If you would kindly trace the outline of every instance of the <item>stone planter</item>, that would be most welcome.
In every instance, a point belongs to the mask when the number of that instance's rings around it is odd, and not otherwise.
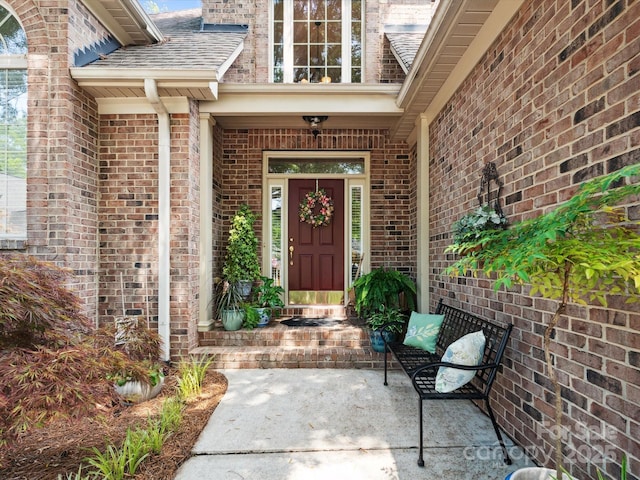
[[[556,478],[556,471],[552,469],[537,467],[528,467],[526,468],[520,469],[508,475],[504,480],[551,480]],[[570,480],[571,477],[563,473],[563,480]],[[577,478],[572,480],[578,480]]]
[[[122,385],[114,385],[116,392],[123,397],[125,401],[132,403],[140,403],[151,399],[157,396],[160,392],[164,383],[164,376],[160,376],[158,383],[154,386],[134,380],[128,381]]]
[[[253,285],[253,281],[251,280],[241,280],[237,282],[237,284],[238,290],[240,294],[245,300],[248,299],[251,294],[251,292]]]

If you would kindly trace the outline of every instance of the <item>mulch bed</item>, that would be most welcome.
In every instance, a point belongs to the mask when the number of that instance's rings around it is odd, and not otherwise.
[[[0,478],[18,480],[57,479],[60,473],[64,479],[67,473],[75,473],[85,458],[92,455],[91,448],[95,447],[104,452],[106,444],[121,446],[128,427],[145,426],[148,416],[159,415],[163,401],[175,392],[176,378],[173,370],[166,378],[162,393],[154,399],[137,405],[104,409],[101,415],[72,422],[61,421],[30,431],[13,444],[0,450]],[[135,476],[135,480],[172,480],[179,466],[187,460],[199,435],[227,389],[227,380],[220,372],[210,371],[206,375],[201,395],[187,403],[179,429],[168,437],[160,454],[148,458]]]

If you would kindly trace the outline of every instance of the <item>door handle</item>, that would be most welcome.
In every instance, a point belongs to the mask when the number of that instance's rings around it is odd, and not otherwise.
[[[289,247],[289,256],[290,262],[289,262],[292,267],[293,265],[293,258],[294,246],[292,245],[290,246]]]

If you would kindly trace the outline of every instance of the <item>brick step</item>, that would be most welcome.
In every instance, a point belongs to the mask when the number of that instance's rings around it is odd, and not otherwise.
[[[285,317],[271,321],[266,327],[251,330],[225,331],[221,325],[216,325],[212,331],[200,332],[200,345],[189,353],[197,355],[210,355],[214,358],[212,366],[217,369],[252,368],[346,368],[383,369],[384,355],[373,350],[370,345],[369,334],[362,324],[356,320],[347,320],[331,326],[305,327],[291,327],[280,323]],[[394,361],[391,368],[398,368]]]
[[[266,327],[249,330],[243,329],[236,331],[226,331],[220,326],[216,326],[213,330],[199,333],[199,345],[216,347],[235,346],[240,347],[244,346],[319,347],[346,347],[353,348],[370,346],[369,335],[367,331],[360,326],[347,321],[335,326],[327,327],[291,327],[281,324],[279,320],[273,320]]]
[[[196,355],[209,355],[213,356],[212,368],[219,369],[281,368],[345,368],[368,369],[382,369],[384,360],[383,354],[375,352],[369,347],[319,347],[315,348],[299,346],[249,346],[223,347],[201,346],[194,349],[189,353]],[[390,368],[400,368],[390,357]]]

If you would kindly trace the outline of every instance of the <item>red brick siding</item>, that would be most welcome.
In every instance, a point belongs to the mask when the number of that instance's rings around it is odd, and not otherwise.
[[[74,275],[69,285],[79,296],[87,314],[93,315],[96,307],[97,215],[97,165],[96,130],[97,108],[95,102],[80,91],[70,77],[68,71],[69,43],[81,36],[73,27],[69,28],[68,1],[11,1],[10,3],[27,34],[28,50],[28,129],[27,138],[28,168],[27,189],[28,236],[26,252],[37,255],[72,269]]]
[[[120,285],[121,273],[124,285],[125,315],[149,315],[153,328],[157,327],[158,229],[158,125],[156,115],[103,115],[100,119],[100,264],[100,293],[98,314],[101,322],[108,322],[122,315],[122,291]],[[199,168],[199,118],[197,104],[191,102],[191,113],[171,116],[171,287],[170,307],[171,325],[171,358],[187,354],[197,343],[199,256]]]
[[[392,53],[389,40],[385,37],[384,39],[380,83],[403,83],[405,79],[406,75],[397,58]]]
[[[68,59],[69,65],[74,65],[74,55],[80,51],[85,50],[86,48],[98,43],[109,37],[108,31],[98,22],[81,2],[77,0],[73,0],[68,2],[69,13],[68,18],[70,35],[69,40]]]
[[[203,18],[206,23],[225,23],[248,24],[249,32],[245,40],[243,51],[224,76],[223,81],[227,83],[260,83],[267,82],[269,78],[270,39],[269,35],[271,0],[257,0],[253,2],[226,2],[222,0],[203,0]],[[388,60],[383,49],[383,25],[388,24],[428,24],[434,9],[434,1],[425,2],[421,0],[407,0],[399,4],[395,1],[390,4],[376,0],[368,0],[364,2],[365,10],[366,28],[363,54],[364,82],[385,83],[395,81],[397,71],[390,78],[383,64]]]
[[[99,202],[100,220],[100,294],[98,314],[101,322],[111,322],[116,316],[129,315],[148,315],[153,322],[157,321],[158,195],[158,128],[156,115],[101,115],[100,120],[100,198]],[[124,285],[124,295],[120,286],[121,274]],[[123,301],[125,312],[121,311]],[[150,308],[147,313],[147,300]]]
[[[172,138],[187,140],[173,143],[171,158],[171,272],[171,351],[172,359],[187,355],[191,348],[197,346],[198,340],[197,326],[199,314],[199,287],[200,189],[199,108],[197,102],[191,101],[189,115],[172,115]]]
[[[490,319],[514,322],[515,328],[503,374],[499,376],[495,392],[499,422],[519,444],[530,447],[538,460],[551,465],[551,437],[546,426],[552,423],[551,396],[542,353],[542,332],[556,306],[554,302],[528,296],[528,287],[494,293],[491,282],[483,278],[448,279],[442,272],[454,259],[442,252],[451,239],[450,224],[475,205],[481,171],[486,162],[494,161],[505,184],[501,200],[510,222],[539,214],[571,196],[580,182],[640,161],[640,72],[640,3],[631,2],[543,0],[526,2],[509,26],[430,126],[430,215],[431,267],[430,284],[433,302],[441,297]],[[614,298],[608,308],[571,306],[557,329],[558,344],[554,347],[565,404],[565,425],[579,454],[567,460],[576,478],[595,478],[595,465],[616,476],[614,465],[599,458],[602,452],[619,462],[623,452],[631,456],[631,472],[640,470],[638,408],[638,360],[640,356],[640,324],[636,308]],[[591,438],[587,440],[585,430],[590,428]],[[637,205],[629,210],[637,215]]]
[[[216,168],[216,175],[223,175],[215,184],[221,184],[221,209],[225,225],[218,232],[218,243],[224,248],[229,218],[242,203],[247,203],[256,212],[261,212],[262,192],[262,150],[362,150],[371,152],[371,268],[382,266],[397,268],[415,278],[415,221],[415,177],[412,173],[415,169],[415,157],[409,154],[407,145],[403,143],[391,143],[388,138],[388,132],[383,130],[323,130],[316,141],[308,130],[277,129],[273,130],[227,130],[223,132],[222,163],[221,168]],[[259,218],[255,226],[259,237],[262,231],[262,222]]]

